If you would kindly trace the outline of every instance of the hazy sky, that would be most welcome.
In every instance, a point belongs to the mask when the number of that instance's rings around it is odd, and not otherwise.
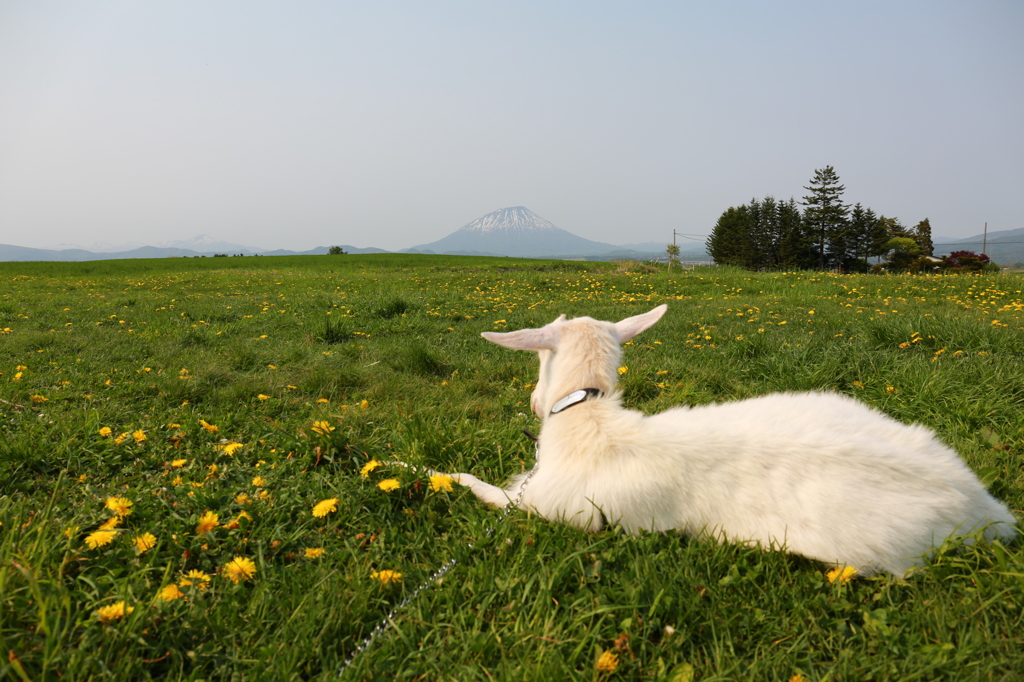
[[[153,243],[203,234],[254,247],[300,249],[336,244],[400,249],[436,240],[491,210],[520,204],[579,236],[606,242],[672,241],[672,230],[706,235],[725,208],[767,195],[801,198],[814,170],[832,164],[846,187],[845,198],[912,225],[927,216],[937,236],[959,236],[1024,227],[1024,2],[926,0],[902,2],[529,2],[341,2],[67,2],[0,0],[0,243],[49,248],[59,243]]]

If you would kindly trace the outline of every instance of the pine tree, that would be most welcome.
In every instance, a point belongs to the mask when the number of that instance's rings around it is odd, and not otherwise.
[[[779,257],[779,251],[781,243],[781,238],[778,211],[778,203],[775,198],[769,195],[760,202],[760,211],[758,231],[761,236],[761,241],[759,245],[760,267],[764,269],[776,269],[780,266]]]
[[[876,234],[878,227],[878,218],[871,209],[866,209],[858,202],[852,209],[849,218],[849,235],[851,246],[851,254],[853,258],[849,264],[849,269],[862,272],[868,270],[868,258],[876,253],[881,247],[876,248],[875,243],[879,238]]]
[[[749,209],[744,205],[739,207],[730,207],[721,215],[706,242],[706,247],[709,254],[716,263],[749,267],[748,259],[749,247],[748,235]]]
[[[848,206],[842,203],[842,197],[845,187],[839,184],[839,178],[832,166],[827,166],[823,169],[817,169],[809,186],[804,188],[812,193],[804,197],[803,203],[807,207],[804,213],[804,221],[810,232],[818,251],[818,268],[824,270],[826,265],[826,252],[839,268],[847,256],[847,246],[846,235]]]
[[[878,216],[875,220],[874,224],[871,230],[871,235],[869,243],[869,257],[877,257],[880,262],[881,257],[887,253],[887,245],[890,238],[889,229],[890,223],[894,222],[899,223],[893,219],[888,219],[883,216]]]
[[[812,237],[808,233],[801,213],[795,199],[791,197],[788,201],[778,203],[777,208],[777,218],[779,229],[779,267],[804,269],[813,268],[817,260]]]
[[[770,267],[774,250],[771,231],[771,213],[774,209],[774,201],[770,197],[761,203],[754,197],[746,206],[748,219],[747,224],[746,267],[754,270],[758,270]]]
[[[896,218],[888,218],[881,216],[879,221],[885,231],[887,237],[886,241],[895,238],[914,238],[908,229]]]
[[[921,249],[920,254],[924,256],[933,256],[934,246],[932,239],[932,233],[929,219],[925,218],[916,225],[913,232],[913,237]]]

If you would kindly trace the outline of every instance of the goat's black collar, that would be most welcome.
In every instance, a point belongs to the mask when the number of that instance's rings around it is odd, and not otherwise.
[[[588,388],[575,391],[557,401],[552,408],[550,414],[557,414],[571,407],[594,397],[602,396],[603,394],[600,390],[593,388]]]

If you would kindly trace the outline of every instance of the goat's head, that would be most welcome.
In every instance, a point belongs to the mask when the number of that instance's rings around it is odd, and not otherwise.
[[[544,327],[503,333],[483,332],[482,336],[489,341],[511,349],[537,351],[540,361],[540,373],[532,398],[532,409],[542,419],[549,413],[553,404],[570,392],[584,388],[596,388],[608,394],[614,389],[621,352],[620,345],[655,324],[668,308],[664,304],[648,312],[613,323],[584,317],[567,320],[564,314]]]

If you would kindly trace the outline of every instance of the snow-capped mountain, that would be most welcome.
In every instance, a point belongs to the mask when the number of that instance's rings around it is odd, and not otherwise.
[[[411,252],[427,252],[449,254],[495,255],[524,257],[589,256],[621,251],[621,247],[582,238],[558,227],[525,207],[518,206],[498,210],[476,219],[442,239],[405,250]]]
[[[555,225],[525,207],[519,206],[500,209],[479,218],[464,226],[460,231],[486,233],[498,231],[502,232],[534,233],[538,231],[560,230]]]

